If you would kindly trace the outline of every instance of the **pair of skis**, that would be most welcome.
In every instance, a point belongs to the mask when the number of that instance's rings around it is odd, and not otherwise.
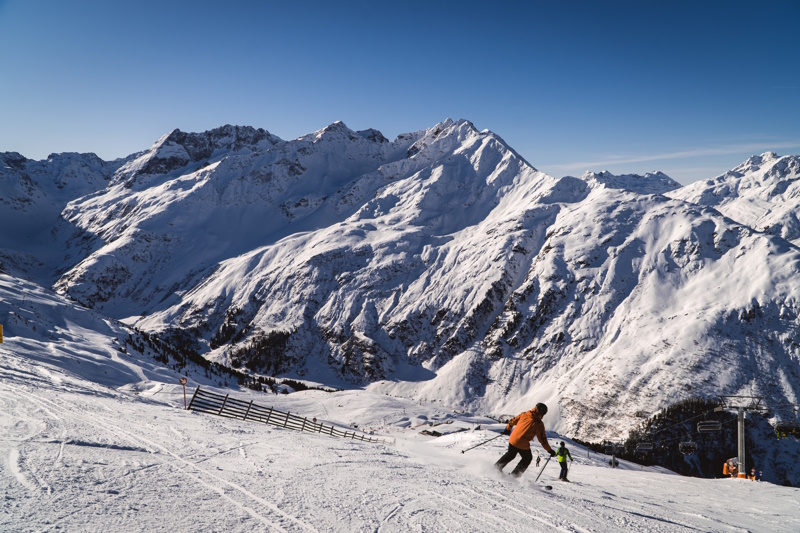
[[[461,451],[462,455],[463,454],[468,451],[488,443],[494,440],[503,436],[502,432],[501,434],[480,443],[467,449]],[[534,482],[534,483],[538,482],[539,477],[540,477],[551,458],[551,456],[549,456],[540,470]],[[544,485],[545,490],[552,490],[553,487],[550,485]]]

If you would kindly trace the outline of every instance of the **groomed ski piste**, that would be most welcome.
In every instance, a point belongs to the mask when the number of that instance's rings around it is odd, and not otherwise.
[[[535,463],[519,480],[496,471],[492,465],[506,449],[506,436],[464,453],[460,452],[497,435],[504,426],[487,417],[360,390],[329,392],[313,390],[278,395],[216,386],[196,368],[190,368],[187,401],[198,384],[205,389],[331,424],[391,439],[389,444],[363,443],[185,410],[180,374],[138,354],[120,352],[117,339],[128,335],[121,325],[74,306],[57,295],[10,276],[0,275],[0,310],[5,318],[4,343],[0,345],[0,479],[3,495],[0,516],[0,531],[381,531],[549,531],[572,532],[661,531],[800,531],[800,490],[747,480],[690,478],[621,461],[617,469],[608,467],[608,456],[592,453],[553,433],[547,434],[553,448],[564,439],[574,458],[567,483],[558,482],[558,463],[551,459],[537,484]],[[535,440],[534,452],[546,456]]]
[[[574,458],[569,483],[557,482],[558,466],[552,459],[536,484],[534,464],[519,480],[493,470],[492,464],[505,449],[505,437],[461,455],[460,451],[492,436],[502,426],[398,399],[351,391],[335,393],[307,391],[287,395],[237,394],[285,410],[340,423],[347,421],[396,439],[393,445],[367,444],[184,411],[181,386],[148,381],[121,391],[77,379],[41,365],[27,364],[3,354],[0,387],[4,500],[0,529],[7,531],[605,531],[795,531],[800,529],[799,491],[760,482],[687,478],[621,461],[618,469],[608,468],[605,456],[589,453],[567,441]],[[433,438],[422,435],[412,424],[447,420],[449,429],[474,427],[480,421],[484,428]],[[543,491],[545,482],[555,489]]]

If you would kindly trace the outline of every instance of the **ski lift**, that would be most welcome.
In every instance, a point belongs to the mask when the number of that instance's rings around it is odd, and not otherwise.
[[[698,447],[696,443],[692,441],[685,441],[679,443],[679,450],[681,454],[688,455],[697,452]]]
[[[605,444],[605,454],[608,455],[614,455],[615,451],[615,448],[613,443],[607,441]]]
[[[795,420],[789,421],[778,422],[775,427],[775,431],[776,435],[779,439],[785,438],[789,436],[793,436],[796,438],[800,438],[800,422],[796,421],[797,413],[797,409],[795,409]]]
[[[791,422],[778,422],[775,427],[775,431],[777,438],[781,439],[790,436],[794,436],[799,431],[795,423]]]
[[[650,442],[642,442],[637,444],[635,452],[637,453],[644,452],[649,452],[653,450],[653,444]]]
[[[702,421],[697,423],[697,431],[701,433],[714,432],[720,431],[722,428],[721,422],[717,421]]]

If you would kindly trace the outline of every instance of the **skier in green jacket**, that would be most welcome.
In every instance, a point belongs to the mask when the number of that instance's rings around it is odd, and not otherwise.
[[[556,452],[557,458],[561,468],[561,472],[559,476],[559,480],[565,481],[569,481],[567,478],[568,467],[566,462],[568,457],[571,463],[573,460],[569,451],[565,446],[565,444],[562,440],[559,447]]]

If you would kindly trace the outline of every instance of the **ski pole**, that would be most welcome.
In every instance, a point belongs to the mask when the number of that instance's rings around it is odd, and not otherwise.
[[[478,444],[467,449],[461,451],[462,454],[468,451],[483,445],[496,439],[503,436],[503,434],[502,433],[492,438]]]
[[[544,465],[542,467],[534,482],[538,481],[538,480],[542,473],[545,468],[549,462],[549,460],[552,458],[549,456],[546,461]]]

